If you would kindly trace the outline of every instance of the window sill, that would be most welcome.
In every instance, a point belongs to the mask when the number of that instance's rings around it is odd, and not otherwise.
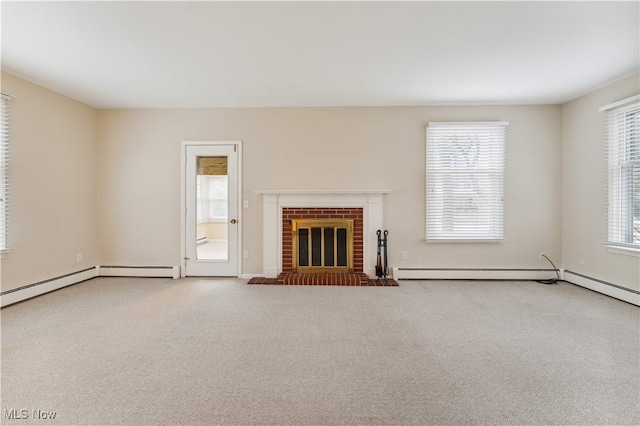
[[[640,247],[635,247],[623,246],[605,243],[605,247],[607,247],[608,252],[623,255],[636,257],[640,257]]]

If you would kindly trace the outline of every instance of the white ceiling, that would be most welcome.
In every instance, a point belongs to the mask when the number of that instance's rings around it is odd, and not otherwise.
[[[250,107],[281,106],[353,106],[463,104],[515,104],[562,103],[639,69],[640,57],[640,2],[621,2],[219,2],[2,2],[2,68],[36,83],[96,107],[107,108]]]

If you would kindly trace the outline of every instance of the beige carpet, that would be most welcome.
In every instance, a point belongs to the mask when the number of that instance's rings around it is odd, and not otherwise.
[[[550,286],[529,282],[429,282],[401,281],[399,287],[371,288],[292,286],[250,286],[243,280],[99,278],[2,309],[2,424],[411,424],[430,425],[495,424],[551,424],[590,425],[639,424],[639,308],[566,283]],[[57,412],[54,421],[32,419],[34,409]],[[10,409],[27,410],[27,420],[6,420]]]

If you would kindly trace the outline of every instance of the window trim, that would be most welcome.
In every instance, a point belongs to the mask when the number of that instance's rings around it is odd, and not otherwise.
[[[0,210],[1,208],[0,217],[0,232],[2,232],[0,239],[0,257],[2,258],[11,251],[9,243],[9,210],[10,206],[9,175],[10,137],[10,103],[14,98],[10,95],[1,92],[0,96],[2,105],[0,107],[2,111],[2,115],[0,115],[0,126],[4,127],[0,135],[0,200]]]
[[[612,103],[604,106],[599,109],[600,112],[607,112],[605,119],[605,147],[607,178],[606,189],[606,232],[606,239],[603,243],[607,250],[612,253],[640,257],[640,243],[633,243],[614,241],[615,236],[611,234],[612,230],[612,217],[615,213],[611,211],[612,205],[611,199],[612,195],[612,187],[616,183],[611,181],[611,176],[612,168],[617,167],[622,167],[622,165],[612,166],[610,157],[611,155],[612,144],[620,143],[610,135],[610,128],[612,119],[611,114],[613,114],[618,110],[640,105],[640,94],[638,94]],[[635,142],[640,150],[640,138]],[[614,217],[620,223],[623,219],[619,217]],[[633,222],[631,225],[633,233]]]
[[[607,252],[623,255],[638,257],[640,257],[640,247],[632,247],[624,245],[609,243],[611,242],[604,242],[605,247],[607,247]]]

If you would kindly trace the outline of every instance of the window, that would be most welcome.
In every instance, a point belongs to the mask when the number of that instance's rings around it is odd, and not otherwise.
[[[429,123],[427,130],[426,153],[426,239],[432,241],[503,241],[503,190],[505,155],[505,137],[507,122],[480,122],[478,123]]]
[[[631,248],[640,248],[640,95],[601,108],[601,111],[607,111],[606,141],[607,145],[608,180],[608,232],[607,243],[618,246],[625,246]]]
[[[227,220],[227,198],[228,180],[226,175],[197,175],[197,222],[201,223]]]
[[[7,238],[8,228],[9,196],[8,167],[9,141],[9,109],[10,97],[2,93],[0,101],[0,251],[4,251],[8,249],[8,242]]]

